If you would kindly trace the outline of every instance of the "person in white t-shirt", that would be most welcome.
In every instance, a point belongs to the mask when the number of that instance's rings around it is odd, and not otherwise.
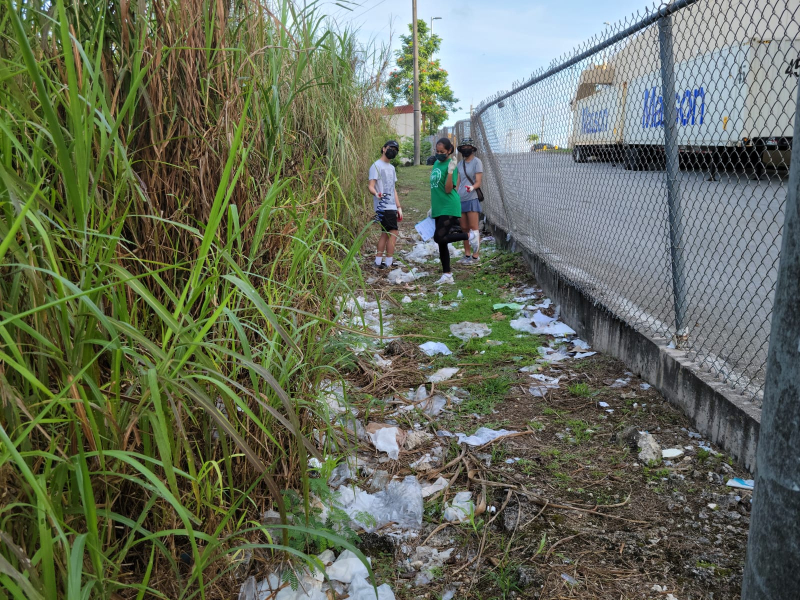
[[[457,188],[461,201],[461,228],[470,235],[469,240],[464,242],[465,250],[465,255],[458,263],[467,265],[479,263],[479,248],[480,244],[479,223],[481,208],[477,190],[481,188],[483,173],[482,162],[475,154],[478,150],[470,137],[461,140],[458,149],[462,157],[457,168],[458,173]]]
[[[382,232],[377,247],[375,265],[381,270],[392,266],[395,247],[398,236],[398,221],[402,221],[402,211],[396,188],[397,177],[395,169],[390,161],[397,156],[399,149],[398,143],[391,139],[383,146],[381,157],[370,167],[368,188],[373,197],[373,204],[375,212],[374,222],[381,224]]]

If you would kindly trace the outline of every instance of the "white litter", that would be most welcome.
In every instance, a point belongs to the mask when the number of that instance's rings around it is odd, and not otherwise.
[[[643,383],[639,385],[642,390],[647,390],[651,388],[651,385],[646,383]]]
[[[332,565],[327,568],[326,572],[329,578],[344,583],[351,583],[355,577],[369,577],[369,571],[362,561],[352,552],[348,550],[344,550]]]
[[[428,377],[427,381],[433,383],[439,383],[451,379],[459,370],[458,368],[453,367],[449,368],[444,368],[440,369]]]
[[[607,402],[601,401],[597,403],[600,407],[607,408],[610,406]]]
[[[529,376],[539,383],[538,385],[534,385],[529,388],[529,393],[535,397],[545,397],[548,390],[560,388],[559,384],[560,378],[554,378],[539,374],[534,374]]]
[[[420,345],[420,349],[428,356],[434,356],[438,354],[447,355],[451,355],[452,353],[447,347],[444,343],[431,341]]]
[[[344,386],[340,383],[334,383],[328,379],[324,379],[320,384],[318,389],[321,394],[321,399],[328,407],[333,418],[337,415],[347,412],[347,408],[344,396]]]
[[[671,448],[667,449],[662,449],[662,458],[669,459],[680,457],[684,454],[683,450],[679,448]]]
[[[422,489],[415,476],[407,476],[401,481],[391,481],[385,489],[374,494],[370,494],[356,487],[341,487],[337,493],[337,503],[348,515],[353,522],[370,533],[385,526],[389,523],[394,523],[398,529],[419,529],[422,525],[423,504]]]
[[[726,485],[729,487],[738,488],[736,489],[753,490],[754,488],[754,480],[751,479],[747,480],[740,478],[734,478],[727,481]]]
[[[448,486],[448,480],[440,476],[435,482],[422,487],[422,497],[426,498],[434,494],[439,491],[446,489]]]
[[[400,431],[398,427],[384,427],[373,433],[369,433],[370,439],[377,450],[386,452],[389,457],[394,460],[398,459],[400,450],[397,439],[397,436]]]
[[[387,279],[390,284],[396,285],[413,282],[417,279],[427,276],[429,274],[424,271],[417,271],[414,269],[407,273],[403,272],[402,268],[397,268],[389,273]]]
[[[580,339],[576,339],[572,341],[573,346],[581,350],[582,350],[586,351],[590,349],[590,345],[587,342]]]
[[[574,357],[577,360],[585,358],[587,358],[596,354],[598,353],[594,352],[584,352],[582,353],[576,353]]]
[[[538,310],[532,317],[534,324],[538,327],[543,327],[552,323],[557,320],[552,317],[545,315]]]
[[[457,493],[452,502],[447,503],[443,515],[444,520],[448,522],[462,522],[470,518],[474,513],[475,507],[471,497],[471,492],[466,491]]]
[[[535,327],[533,323],[529,317],[520,317],[522,318],[512,320],[508,323],[515,330],[534,335],[549,335],[555,337],[563,337],[576,334],[576,332],[564,323],[558,321],[554,321],[546,325],[539,327]]]
[[[388,584],[383,584],[377,587],[377,599],[375,589],[371,583],[364,577],[358,576],[354,576],[348,592],[348,598],[351,600],[395,600],[395,596],[391,588]]]
[[[473,338],[480,338],[489,336],[491,334],[491,330],[486,324],[467,322],[463,322],[458,324],[450,324],[450,330],[452,335],[463,341],[467,341]]]
[[[618,379],[609,387],[614,388],[619,388],[626,387],[630,382],[630,378],[625,378],[627,379]]]
[[[412,301],[411,297],[407,296],[404,296],[401,301],[403,303],[411,303]]]
[[[462,299],[464,296],[461,290],[459,289],[457,293],[457,297],[458,299]]]
[[[392,361],[388,359],[385,359],[378,354],[374,354],[373,359],[378,367],[382,369],[387,369],[391,367]]]
[[[455,435],[460,445],[465,443],[471,446],[480,446],[511,434],[516,433],[515,432],[502,429],[497,431],[489,429],[485,427],[480,427],[473,435],[469,436],[463,433],[456,433]],[[452,435],[444,431],[439,433],[447,433],[447,437]]]

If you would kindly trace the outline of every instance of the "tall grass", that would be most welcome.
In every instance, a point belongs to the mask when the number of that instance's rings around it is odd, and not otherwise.
[[[319,13],[296,10],[291,2],[176,0],[0,1],[0,451],[0,598],[230,598],[234,550],[286,548],[287,536],[272,541],[260,524],[261,511],[274,507],[285,514],[281,491],[294,488],[308,496],[307,463],[322,450],[308,436],[318,413],[312,392],[336,315],[335,298],[350,294],[346,281],[357,278],[359,177],[383,127],[373,107],[379,91],[365,72],[353,35],[326,30]],[[302,520],[294,519],[294,530],[305,531]]]

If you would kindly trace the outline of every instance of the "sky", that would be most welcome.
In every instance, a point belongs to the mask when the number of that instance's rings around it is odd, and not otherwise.
[[[646,0],[460,0],[449,2],[418,0],[418,18],[430,22],[430,17],[442,17],[432,22],[434,33],[444,38],[439,56],[443,68],[449,72],[451,88],[459,100],[457,112],[449,115],[446,126],[469,116],[470,103],[475,106],[498,91],[511,89],[513,82],[526,79],[535,71],[607,28],[604,22],[614,23],[631,18],[634,13],[650,12],[652,5]],[[399,47],[399,35],[407,33],[412,17],[412,0],[356,0],[350,11],[337,6],[334,0],[325,0],[321,8],[340,23],[353,25],[364,42],[374,41],[380,44],[392,44],[393,51]]]

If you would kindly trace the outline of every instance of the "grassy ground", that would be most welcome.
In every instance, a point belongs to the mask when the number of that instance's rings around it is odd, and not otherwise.
[[[517,256],[488,250],[480,267],[453,267],[457,285],[439,290],[431,284],[438,275],[437,260],[422,267],[433,274],[407,286],[389,286],[377,270],[371,294],[393,297],[394,332],[417,344],[429,340],[444,341],[454,353],[451,357],[395,359],[391,372],[373,376],[363,401],[370,404],[369,420],[379,420],[388,400],[423,383],[433,370],[452,366],[460,369],[454,379],[436,387],[456,386],[469,390],[470,398],[432,419],[413,413],[401,425],[408,428],[420,422],[425,430],[474,431],[477,427],[504,428],[527,433],[469,453],[462,458],[464,469],[446,469],[454,482],[447,494],[426,504],[424,530],[412,547],[434,533],[428,544],[442,550],[455,548],[453,561],[435,570],[431,584],[416,588],[405,566],[403,550],[372,556],[381,578],[393,585],[397,599],[438,598],[450,588],[457,598],[503,599],[508,598],[670,598],[738,598],[749,517],[749,495],[723,485],[730,476],[747,476],[722,454],[689,436],[690,422],[617,361],[602,355],[540,367],[540,373],[561,378],[560,388],[539,399],[527,392],[532,380],[518,369],[534,363],[541,345],[555,345],[555,340],[520,334],[509,326],[510,314],[492,309],[495,303],[509,302],[522,287],[535,285]],[[402,229],[405,236],[428,209],[427,167],[398,169],[401,196],[407,217]],[[444,501],[462,489],[470,489],[477,498],[485,488],[489,511],[461,525],[441,527]],[[631,428],[652,432],[663,448],[684,448],[685,456],[668,463],[641,464],[622,433]],[[450,325],[466,321],[485,323],[493,330],[490,336],[463,344],[450,335]],[[409,466],[430,448],[405,453],[390,467],[398,476],[416,472]],[[461,450],[454,444],[447,448],[445,462],[458,457]],[[410,249],[411,239],[404,239],[396,256]],[[628,381],[620,387],[612,387],[619,379]]]

